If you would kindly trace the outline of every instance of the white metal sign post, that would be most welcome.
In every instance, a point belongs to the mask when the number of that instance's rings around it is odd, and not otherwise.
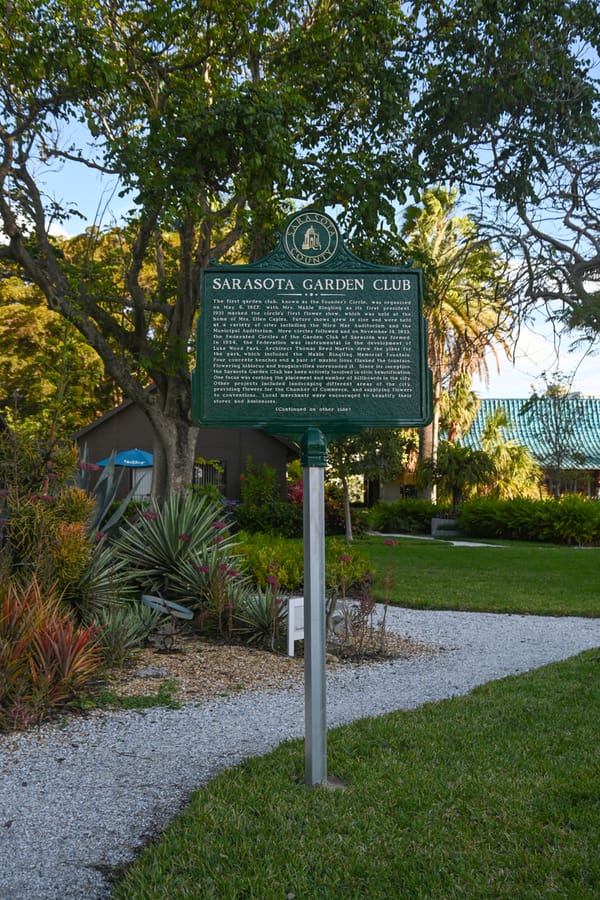
[[[324,470],[326,463],[326,442],[324,436],[318,428],[310,428],[305,433],[301,442],[303,475],[304,581],[304,654],[305,686],[305,780],[308,787],[327,783],[326,716],[326,645],[325,622],[325,573]]]

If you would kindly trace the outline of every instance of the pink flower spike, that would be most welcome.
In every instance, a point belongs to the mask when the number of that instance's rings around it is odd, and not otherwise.
[[[183,542],[189,542],[190,540],[190,535],[186,533],[184,533],[179,535],[179,540]]]
[[[55,498],[55,497],[49,494],[43,494],[38,498],[48,503],[54,502]]]
[[[222,529],[227,527],[227,523],[226,523],[222,521],[216,521],[212,523],[212,527],[216,529]]]
[[[388,539],[384,541],[384,544],[389,545],[397,545],[398,543],[398,541],[394,539]]]
[[[102,540],[105,536],[105,532],[101,531],[97,531],[95,538],[95,541],[98,542]]]
[[[278,578],[276,576],[272,575],[271,576],[267,576],[266,581],[268,584],[275,588],[279,587],[280,583]]]
[[[351,557],[347,555],[340,555],[339,557],[339,561],[346,563],[352,562],[351,561]]]
[[[225,540],[223,536],[221,535],[217,535],[214,539],[214,543],[218,543],[217,544],[221,543]]]
[[[89,471],[93,472],[100,471],[102,467],[99,466],[99,465],[87,462],[81,462],[79,468],[84,471]]]
[[[210,572],[209,567],[205,565],[196,565],[195,568],[198,573],[207,574]]]
[[[158,513],[150,510],[151,511],[146,511],[142,513],[143,517],[149,520],[154,520],[158,518]]]

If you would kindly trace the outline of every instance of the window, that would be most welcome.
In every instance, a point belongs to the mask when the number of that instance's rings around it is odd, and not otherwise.
[[[225,493],[226,481],[226,466],[223,461],[215,459],[208,460],[201,458],[197,458],[194,463],[193,478],[193,484],[201,488],[211,486],[217,489],[220,493]]]

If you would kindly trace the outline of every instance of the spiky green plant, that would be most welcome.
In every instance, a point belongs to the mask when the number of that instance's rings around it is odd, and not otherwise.
[[[287,604],[285,598],[274,585],[269,585],[264,589],[259,588],[253,593],[248,592],[239,605],[236,611],[235,630],[249,643],[257,643],[274,650],[278,645],[287,616]]]
[[[90,623],[97,620],[103,609],[110,606],[117,606],[136,603],[139,595],[131,581],[126,577],[127,569],[127,562],[116,555],[110,543],[105,536],[97,539],[85,571],[79,581],[77,587],[76,598],[73,603],[83,621]]]
[[[172,600],[186,600],[201,607],[207,596],[205,582],[197,577],[201,573],[199,567],[206,566],[217,571],[221,565],[231,570],[232,564],[229,558],[235,542],[229,533],[228,524],[223,518],[221,505],[192,492],[187,492],[182,495],[171,495],[162,506],[154,500],[135,522],[124,528],[112,547],[112,553],[125,568],[125,582],[134,585],[139,594],[146,593]]]
[[[111,452],[108,462],[103,468],[94,486],[90,488],[90,472],[97,471],[99,467],[88,462],[87,444],[82,450],[79,465],[79,485],[89,493],[94,502],[94,506],[88,527],[90,535],[94,535],[98,533],[106,534],[114,530],[121,521],[133,497],[136,488],[132,488],[115,509],[113,507],[123,475],[123,469],[117,472],[115,464],[115,451]]]
[[[94,619],[101,631],[104,656],[106,663],[110,666],[122,667],[128,656],[145,641],[156,626],[161,618],[160,614],[144,605],[143,604],[110,604],[103,607],[96,612]]]

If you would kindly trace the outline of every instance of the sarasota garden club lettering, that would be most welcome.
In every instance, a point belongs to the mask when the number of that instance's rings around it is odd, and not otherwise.
[[[215,276],[212,282],[213,291],[286,291],[297,292],[298,286],[292,279],[281,277],[249,277],[243,278],[232,276]],[[365,278],[353,277],[326,277],[322,278],[302,278],[301,287],[303,291],[325,291],[330,292],[361,291],[365,290]],[[412,290],[411,280],[407,278],[374,278],[372,282],[372,289],[377,292],[382,291],[404,292]]]

